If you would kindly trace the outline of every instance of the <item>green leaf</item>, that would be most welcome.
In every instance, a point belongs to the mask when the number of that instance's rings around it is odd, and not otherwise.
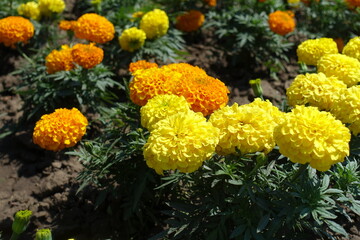
[[[263,216],[260,220],[257,227],[256,232],[259,233],[263,231],[268,224],[270,219],[270,214],[267,214]]]
[[[245,225],[239,225],[241,226],[237,226],[231,233],[230,237],[229,237],[230,239],[235,238],[241,235],[244,231],[246,227]]]
[[[340,234],[346,237],[347,238],[348,238],[348,234],[344,228],[342,226],[335,222],[330,220],[325,220],[325,221],[330,229],[335,232]]]

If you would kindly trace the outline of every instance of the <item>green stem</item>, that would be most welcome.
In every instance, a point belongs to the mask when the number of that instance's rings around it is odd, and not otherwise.
[[[20,235],[21,234],[18,234],[14,232],[13,232],[11,236],[10,240],[17,240]]]
[[[293,176],[290,182],[294,182],[301,174],[302,176],[302,174],[307,168],[309,164],[307,162],[306,164],[302,164],[297,171]]]
[[[33,65],[35,65],[35,62],[24,53],[21,49],[19,45],[17,45],[17,49],[21,56],[25,59],[30,63]]]

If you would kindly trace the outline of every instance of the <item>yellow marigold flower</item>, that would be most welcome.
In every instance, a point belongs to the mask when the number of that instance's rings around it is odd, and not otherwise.
[[[89,69],[90,69],[102,62],[104,55],[104,51],[100,48],[95,46],[95,43],[92,43],[88,44],[76,44],[72,49],[72,53],[73,61],[84,68]]]
[[[337,54],[328,54],[324,56],[318,61],[317,68],[318,72],[322,72],[329,77],[334,76],[345,83],[349,87],[357,84],[360,80],[360,62],[356,58],[350,57],[339,53]]]
[[[287,2],[289,5],[290,6],[296,8],[300,6],[300,0],[287,0]]]
[[[155,96],[162,94],[173,94],[174,87],[181,78],[181,74],[174,71],[158,68],[150,68],[146,69],[138,70],[133,73],[133,78],[130,82],[129,86],[130,92],[130,99],[136,104],[140,106],[144,106],[148,100]]]
[[[164,170],[173,170],[178,169],[179,171],[188,173],[196,171],[201,166],[203,162],[211,157],[215,151],[215,148],[219,140],[219,129],[215,128],[211,123],[207,122],[205,117],[201,114],[190,111],[186,113],[179,113],[168,117],[158,122],[155,127],[151,132],[148,140],[144,147],[144,157],[148,166],[154,169],[158,174],[162,174]]]
[[[15,48],[15,44],[19,42],[23,42],[25,45],[32,36],[33,38],[34,32],[34,27],[32,23],[27,19],[19,16],[10,16],[5,18],[0,19],[0,43],[4,43],[5,46]]]
[[[220,129],[220,138],[218,146],[216,148],[216,152],[222,155],[226,155],[234,153],[239,149],[242,154],[252,153],[260,151],[267,153],[271,151],[275,145],[275,142],[273,138],[273,132],[278,123],[281,122],[283,117],[281,112],[269,102],[263,102],[259,99],[252,103],[239,106],[236,102],[231,106],[226,106],[214,112],[210,117],[209,121],[216,127]]]
[[[280,35],[285,35],[293,31],[294,31],[296,25],[294,17],[294,14],[290,11],[281,11],[279,10],[269,14],[268,19],[269,26],[271,30],[272,31]]]
[[[351,9],[352,8],[360,7],[360,0],[345,0],[345,1]]]
[[[71,21],[63,20],[59,22],[59,27],[61,30],[65,30],[65,31],[69,30],[73,30],[74,28],[74,23],[75,25],[76,21]]]
[[[52,13],[60,13],[64,11],[65,7],[65,2],[62,0],[38,0],[39,5],[40,13],[47,16],[51,14]]]
[[[175,63],[163,66],[162,69],[170,69],[176,72],[181,73],[181,80],[174,87],[173,94],[180,96],[184,96],[191,106],[191,109],[196,112],[202,112],[205,117],[221,107],[225,106],[228,102],[228,95],[229,91],[225,84],[218,79],[208,76],[204,70],[195,66],[185,63]]]
[[[186,32],[190,32],[198,30],[203,24],[205,19],[205,16],[199,11],[195,10],[191,10],[189,11],[176,17],[176,23],[175,27],[180,30]]]
[[[81,16],[76,22],[73,27],[76,38],[84,39],[101,44],[110,41],[114,38],[115,30],[114,25],[104,17],[94,13],[88,13]]]
[[[274,135],[275,140],[278,146],[281,154],[289,158],[292,162],[301,164],[310,163],[310,166],[320,171],[326,171],[334,164],[343,161],[345,157],[349,155],[349,143],[351,136],[349,129],[345,126],[331,114],[327,112],[320,111],[315,107],[307,107],[298,105],[291,112],[286,114],[284,122],[275,128]]]
[[[96,5],[101,4],[102,0],[91,0],[91,2],[90,3],[94,5]]]
[[[215,7],[217,3],[217,0],[204,0],[205,3],[212,7]]]
[[[286,91],[288,102],[290,106],[300,105],[304,105],[308,104],[319,108],[323,110],[329,110],[334,102],[340,97],[339,94],[341,89],[346,89],[347,87],[345,83],[337,79],[337,77],[326,77],[324,73],[320,73],[308,74],[303,75],[303,74],[297,76]]]
[[[149,100],[145,106],[141,107],[140,111],[141,115],[141,125],[151,131],[154,129],[154,125],[161,120],[166,118],[177,113],[186,113],[190,111],[190,105],[183,96],[178,96],[170,94],[168,95],[159,95],[155,96]]]
[[[39,121],[37,121],[33,134],[33,142],[43,148],[48,150],[57,151],[70,147],[74,146],[82,138],[85,133],[88,122],[86,118],[78,109],[74,108],[70,109],[61,108],[55,110],[55,112],[48,114],[43,115]]]
[[[336,118],[340,120],[344,123],[349,125],[349,128],[353,134],[353,135],[357,136],[360,132],[360,85],[356,85],[346,89],[344,89],[340,95],[340,98],[334,103],[333,107],[330,111]]]
[[[158,64],[157,63],[149,62],[145,60],[138,60],[140,61],[130,63],[129,68],[129,72],[133,73],[137,70],[142,69],[154,68],[158,68]]]
[[[360,62],[360,37],[355,37],[351,39],[350,39],[348,43],[344,46],[342,53],[343,54],[347,56],[349,56],[358,59]]]
[[[132,14],[133,19],[134,18],[142,18],[144,14],[144,12],[140,11],[138,11]]]
[[[297,51],[298,61],[304,63],[308,65],[314,65],[316,66],[319,59],[323,56],[327,54],[333,54],[338,53],[338,50],[336,42],[333,39],[329,38],[320,38],[318,39],[309,39],[303,42],[298,46]]]
[[[148,39],[152,39],[160,37],[166,34],[168,30],[169,26],[169,20],[167,15],[165,11],[159,9],[155,9],[152,11],[150,11],[145,14],[142,18],[140,22],[140,29],[141,29],[145,32]]]
[[[62,45],[62,46],[60,51],[56,50],[54,50],[45,58],[47,71],[50,74],[60,71],[68,71],[74,68],[76,66],[73,64],[72,49],[67,45]]]
[[[18,9],[17,7],[18,14],[35,20],[40,20],[41,14],[40,16],[40,11],[38,3],[37,3],[33,1],[31,2],[24,3],[20,5],[19,5]]]
[[[123,31],[120,37],[118,38],[121,48],[126,51],[132,52],[140,48],[144,45],[146,37],[146,35],[144,31],[135,27],[133,27]]]

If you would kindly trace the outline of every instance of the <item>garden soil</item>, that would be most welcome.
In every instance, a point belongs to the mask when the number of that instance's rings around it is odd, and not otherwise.
[[[90,240],[105,239],[116,223],[112,222],[106,207],[95,207],[95,202],[99,194],[98,190],[94,187],[87,187],[78,193],[79,183],[76,178],[83,168],[76,158],[60,153],[55,153],[41,149],[32,142],[32,131],[35,124],[29,124],[26,129],[19,131],[0,140],[0,229],[3,239],[9,239],[13,215],[19,210],[29,209],[34,213],[31,222],[26,232],[21,236],[19,240],[33,240],[36,228],[51,228],[54,240],[65,240],[71,238],[78,240]],[[264,95],[265,99],[270,99],[273,103],[279,105],[285,95],[285,90],[298,73],[298,67],[294,58],[277,74],[278,80],[270,79],[267,70],[260,66],[250,69],[243,64],[231,65],[223,52],[206,40],[187,47],[189,54],[185,57],[184,61],[202,68],[210,75],[221,80],[230,88],[230,104],[234,103],[245,104],[250,102],[255,98],[248,82],[250,79],[261,78]],[[13,56],[0,63],[0,128],[6,125],[16,125],[21,118],[22,114],[21,110],[23,102],[19,96],[9,90],[20,83],[20,78],[8,74],[21,64],[23,60],[15,51],[6,49],[0,45],[0,56],[5,56],[4,51],[10,51]],[[353,223],[342,224],[350,234],[350,240],[360,240],[360,218]],[[339,236],[337,240],[346,240]]]

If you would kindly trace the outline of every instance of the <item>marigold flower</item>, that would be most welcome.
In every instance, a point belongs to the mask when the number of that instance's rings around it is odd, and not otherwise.
[[[273,138],[273,132],[278,123],[282,121],[283,115],[281,112],[268,101],[265,102],[257,99],[252,103],[239,106],[236,102],[231,106],[226,106],[214,112],[210,117],[209,121],[216,127],[220,129],[220,138],[218,146],[216,148],[216,152],[222,155],[226,155],[234,153],[238,150],[243,154],[252,153],[260,151],[267,153],[271,151],[275,145],[275,142]]]
[[[81,39],[85,39],[94,42],[102,44],[112,40],[114,38],[115,30],[114,25],[104,17],[94,13],[88,13],[81,16],[76,22],[73,27],[74,32],[76,37]]]
[[[140,61],[130,63],[129,68],[129,72],[133,73],[137,70],[142,69],[154,68],[158,68],[158,64],[157,63],[149,62],[145,60],[138,60]]]
[[[65,31],[69,30],[73,30],[74,28],[74,23],[75,25],[76,21],[71,21],[63,20],[59,22],[59,27],[61,30],[65,30]]]
[[[65,7],[66,6],[64,1],[62,0],[38,0],[40,12],[41,14],[49,16],[52,13],[60,13],[64,11]]]
[[[290,6],[294,8],[298,8],[300,5],[300,0],[287,0],[287,2],[289,5]]]
[[[344,46],[342,53],[343,54],[347,56],[349,56],[358,59],[360,62],[360,37],[355,37],[351,39],[350,39],[348,43]]]
[[[19,15],[20,15],[39,21],[41,16],[40,13],[39,4],[33,1],[32,1],[30,2],[24,3],[20,5],[19,6],[17,9]]]
[[[215,148],[219,140],[219,129],[215,128],[211,123],[207,122],[205,116],[204,118],[201,114],[190,111],[186,113],[178,113],[168,117],[158,122],[155,127],[151,132],[148,140],[144,147],[144,157],[148,166],[154,169],[159,174],[163,174],[163,170],[173,170],[177,169],[181,172],[191,173],[197,170],[201,166],[203,162],[211,157],[215,151]]]
[[[217,0],[204,0],[205,3],[212,7],[215,7],[217,3]]]
[[[23,42],[25,45],[32,36],[33,38],[34,32],[34,27],[32,23],[27,19],[19,16],[10,16],[5,18],[0,19],[0,43],[4,43],[5,46],[15,48],[15,44],[19,42]]]
[[[67,45],[62,45],[60,51],[56,50],[54,50],[45,58],[46,62],[45,65],[46,63],[47,72],[50,74],[60,71],[68,71],[74,68],[75,66],[73,62],[72,51],[72,49]]]
[[[142,18],[140,22],[140,29],[141,29],[145,32],[148,39],[152,39],[160,37],[166,34],[168,30],[169,26],[169,20],[167,15],[165,11],[159,9],[155,9],[152,11],[150,11],[145,14]]]
[[[340,97],[334,104],[330,111],[336,118],[340,120],[344,123],[350,125],[348,126],[352,133],[356,136],[360,133],[360,85],[356,85],[346,89],[342,90]]]
[[[198,30],[203,24],[205,19],[205,16],[199,11],[195,10],[191,10],[189,11],[176,17],[176,23],[175,27],[180,30],[186,32],[190,32]]]
[[[144,106],[148,100],[155,96],[162,94],[173,94],[174,87],[181,78],[181,74],[174,71],[158,68],[151,68],[147,69],[138,70],[133,73],[133,78],[130,82],[129,86],[130,92],[130,99],[136,104],[140,106]]]
[[[309,104],[323,110],[329,110],[334,102],[340,97],[339,94],[341,89],[346,89],[347,87],[345,83],[337,79],[337,77],[327,77],[322,73],[307,74],[304,75],[302,74],[296,77],[289,87],[286,92],[289,106],[304,105]]]
[[[304,63],[308,65],[314,65],[316,66],[319,59],[323,56],[327,54],[333,54],[338,53],[338,50],[336,42],[331,38],[321,38],[317,39],[309,39],[303,42],[298,46],[297,51],[298,61]]]
[[[104,51],[100,48],[95,46],[95,43],[92,43],[88,44],[76,44],[72,49],[72,53],[73,61],[84,68],[89,69],[90,69],[102,62],[104,55]]]
[[[324,56],[318,61],[317,68],[318,72],[322,72],[329,77],[334,76],[345,83],[349,87],[357,84],[360,80],[360,62],[356,58],[350,57],[339,53],[337,54],[328,54]]]
[[[70,147],[74,146],[82,138],[85,133],[88,122],[86,118],[78,109],[74,108],[70,109],[61,108],[55,110],[55,112],[48,114],[43,115],[39,121],[37,121],[33,134],[33,142],[43,148],[47,150],[58,151]]]
[[[170,69],[177,72],[182,74],[181,80],[174,87],[173,94],[180,96],[184,96],[191,106],[191,109],[196,112],[202,112],[205,117],[221,107],[225,106],[228,102],[228,95],[229,91],[225,84],[218,79],[208,76],[204,70],[195,66],[185,63],[175,63],[161,67],[164,69]]]
[[[352,8],[360,7],[360,0],[345,0],[345,1],[351,9]]]
[[[294,31],[296,23],[295,24],[294,14],[290,11],[281,11],[279,10],[269,14],[268,19],[269,26],[271,30],[272,31],[280,35],[285,35],[293,31]]]
[[[133,19],[134,18],[142,18],[144,14],[144,12],[140,11],[138,11],[132,14]]]
[[[146,35],[144,31],[135,27],[133,27],[123,31],[120,37],[118,38],[121,48],[126,51],[132,52],[140,48],[144,45],[146,37]]]
[[[274,135],[275,140],[278,146],[281,154],[289,158],[292,162],[301,164],[310,163],[310,166],[320,171],[326,171],[334,164],[343,161],[345,157],[349,155],[349,143],[351,136],[349,129],[328,112],[320,111],[315,107],[307,107],[299,105],[294,108],[292,112],[285,114],[285,120],[275,128]]]
[[[155,96],[148,101],[146,105],[141,107],[140,111],[141,115],[141,125],[151,131],[154,129],[154,125],[161,120],[166,118],[177,113],[186,113],[190,111],[190,105],[183,96],[178,96],[170,94],[160,95]]]

